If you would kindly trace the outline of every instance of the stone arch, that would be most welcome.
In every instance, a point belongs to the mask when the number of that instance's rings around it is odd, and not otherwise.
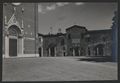
[[[21,54],[23,54],[23,48],[24,42],[23,38],[22,31],[19,26],[18,26],[15,24],[7,26],[7,36],[5,36],[5,57],[17,56]]]
[[[10,36],[15,36],[20,37],[22,33],[22,32],[19,27],[15,25],[12,25],[8,27],[8,32]]]
[[[94,47],[95,55],[98,56],[103,56],[104,54],[104,44],[99,44]]]

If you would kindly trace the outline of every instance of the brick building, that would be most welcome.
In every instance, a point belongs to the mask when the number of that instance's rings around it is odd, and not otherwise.
[[[3,25],[3,57],[10,57],[14,56],[19,57],[25,57],[30,56],[30,54],[35,54],[36,52],[36,48],[37,48],[35,44],[36,44],[36,34],[38,30],[37,29],[37,16],[38,12],[37,8],[37,4],[33,3],[4,3],[3,6],[3,22],[4,20]],[[36,55],[32,55],[34,56]]]
[[[111,29],[105,30],[100,30],[88,31],[85,27],[76,25],[74,25],[66,29],[66,33],[48,34],[44,35],[39,33],[38,35],[39,39],[39,49],[40,47],[39,51],[41,56],[111,56],[111,35],[112,37],[111,33]]]
[[[87,56],[111,56],[112,46],[112,40],[111,42],[112,38],[112,33],[111,29],[107,29],[105,30],[96,30],[88,31],[86,35],[87,47]]]
[[[39,50],[40,56],[65,56],[65,48],[66,50],[65,46],[66,48],[65,43],[65,36],[66,34],[59,33],[57,34],[48,34],[44,35],[42,34],[38,34],[39,38]]]

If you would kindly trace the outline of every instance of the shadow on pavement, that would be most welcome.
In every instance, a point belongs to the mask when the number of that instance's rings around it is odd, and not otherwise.
[[[78,61],[85,61],[98,62],[112,62],[112,58],[110,57],[86,57],[84,58],[78,58],[77,62]]]

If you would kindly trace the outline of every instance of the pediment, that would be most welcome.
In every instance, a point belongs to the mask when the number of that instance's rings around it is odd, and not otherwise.
[[[15,24],[16,25],[20,27],[19,23],[16,18],[15,15],[14,13],[10,19],[7,24],[8,26],[11,25]]]

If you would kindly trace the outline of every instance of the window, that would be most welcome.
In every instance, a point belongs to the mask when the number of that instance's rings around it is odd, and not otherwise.
[[[81,39],[83,39],[84,35],[82,33],[81,35]]]
[[[90,38],[87,38],[87,41],[90,42]]]
[[[70,48],[70,52],[71,51],[74,49]]]
[[[65,47],[63,47],[63,50],[65,50]]]
[[[104,42],[106,40],[104,36],[102,39]]]
[[[72,35],[68,34],[68,39],[71,39],[71,36]]]
[[[41,38],[39,38],[39,42],[41,42]]]
[[[61,45],[64,45],[65,43],[63,38],[61,41]]]
[[[72,39],[72,43],[78,44],[79,42],[80,44],[80,39]]]

